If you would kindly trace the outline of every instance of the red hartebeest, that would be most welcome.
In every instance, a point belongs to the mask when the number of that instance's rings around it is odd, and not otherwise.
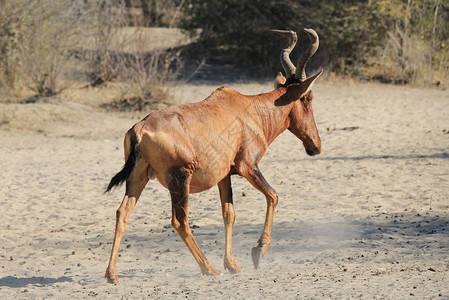
[[[274,31],[290,38],[281,55],[281,61],[286,74],[286,78],[279,74],[275,82],[275,90],[264,94],[248,96],[239,93],[227,87],[218,88],[207,98],[201,102],[181,105],[150,113],[141,121],[137,123],[126,133],[124,143],[126,161],[123,169],[112,178],[107,190],[126,181],[126,190],[124,198],[116,214],[116,229],[111,255],[105,275],[109,283],[119,283],[116,271],[116,262],[120,244],[129,216],[148,180],[156,178],[170,192],[172,204],[172,224],[193,255],[203,274],[214,275],[220,274],[207,260],[196,241],[189,227],[188,214],[188,198],[190,193],[198,193],[218,185],[225,228],[225,246],[224,267],[232,273],[241,272],[232,255],[232,228],[235,220],[231,184],[231,175],[237,174],[244,177],[257,189],[265,195],[267,203],[265,224],[257,246],[252,249],[252,260],[257,269],[261,257],[265,255],[271,240],[271,233],[274,211],[278,201],[275,191],[268,183],[257,166],[269,146],[279,134],[288,129],[302,141],[308,155],[320,154],[321,143],[314,119],[312,104],[313,95],[311,89],[312,85],[323,71],[306,78],[305,67],[307,62],[317,49],[319,44],[318,36],[313,29],[305,29],[311,44],[299,60],[296,69],[288,56],[298,40],[294,31]]]

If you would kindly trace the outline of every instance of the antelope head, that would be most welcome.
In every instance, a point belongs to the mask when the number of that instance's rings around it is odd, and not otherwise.
[[[286,74],[286,78],[279,73],[275,81],[275,88],[285,87],[287,89],[284,100],[281,102],[293,103],[289,116],[289,125],[288,129],[303,142],[307,154],[312,156],[321,153],[321,142],[314,118],[312,104],[314,96],[311,89],[313,84],[323,72],[323,69],[314,75],[307,77],[305,69],[307,63],[319,47],[319,38],[316,32],[312,29],[304,29],[310,40],[311,44],[304,52],[298,62],[296,67],[291,61],[289,55],[295,46],[297,41],[297,35],[294,31],[280,30],[271,30],[274,32],[288,38],[288,43],[285,45],[280,57],[281,63]]]

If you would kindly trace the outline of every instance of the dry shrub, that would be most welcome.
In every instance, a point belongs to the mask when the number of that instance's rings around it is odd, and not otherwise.
[[[385,21],[386,32],[378,45],[380,54],[372,56],[368,61],[368,66],[364,68],[367,76],[388,83],[409,83],[417,85],[441,85],[449,76],[449,57],[447,49],[447,42],[449,38],[448,24],[449,6],[441,0],[406,1],[398,0],[391,1],[374,1],[372,7],[381,20]]]
[[[76,36],[82,31],[84,14],[82,1],[71,1],[19,0],[17,1],[0,1],[0,27],[2,32],[0,44],[1,52],[0,65],[2,69],[0,77],[0,84],[11,90],[23,88],[24,85],[42,96],[49,96],[58,93],[66,87],[60,80],[64,64],[67,62],[70,52],[77,40]]]
[[[93,45],[89,45],[85,51],[87,63],[86,74],[91,81],[93,86],[99,85],[117,78],[118,75],[123,67],[121,53],[128,40],[124,37],[119,35],[119,29],[126,24],[124,19],[125,9],[124,3],[116,4],[112,1],[103,1],[93,4],[92,11],[93,18],[90,19],[89,25],[91,34],[91,38]]]
[[[20,84],[22,79],[20,67],[22,64],[22,60],[19,51],[19,47],[20,43],[23,39],[22,29],[25,25],[28,15],[31,11],[31,1],[18,1],[15,3],[11,1],[0,1],[0,87],[3,91],[16,90]]]
[[[147,23],[139,24],[144,20],[133,19],[130,27],[129,12],[126,1],[118,3],[112,0],[106,0],[91,8],[94,10],[90,33],[93,33],[91,48],[84,51],[87,55],[88,67],[86,73],[93,85],[97,85],[116,80],[114,84],[120,91],[123,97],[114,103],[110,107],[122,110],[129,110],[133,109],[142,110],[150,107],[154,108],[156,102],[170,102],[170,96],[168,82],[176,77],[181,66],[178,53],[165,49],[155,49],[153,42],[151,30],[143,26]]]
[[[186,0],[125,0],[126,8],[126,12],[125,17],[127,21],[127,24],[135,26],[163,26],[173,27],[176,23],[179,12]]]
[[[440,86],[442,82],[447,82],[449,69],[447,64],[441,63],[439,68],[433,65],[434,59],[437,55],[428,44],[419,39],[407,38],[407,42],[402,44],[397,43],[393,35],[390,34],[390,38],[380,58],[374,57],[369,58],[363,72],[365,76],[385,83],[422,85],[429,86],[433,85]]]
[[[125,62],[126,66],[123,79],[129,82],[133,90],[136,90],[137,94],[142,98],[161,99],[168,98],[168,93],[167,82],[177,77],[178,71],[181,67],[181,63],[179,57],[179,53],[162,50],[147,51],[148,46],[151,42],[151,37],[145,34],[141,28],[137,28],[134,36],[134,40],[132,52],[126,58]]]
[[[132,91],[133,97],[158,101],[170,98],[166,83],[174,77],[180,66],[178,55],[164,50],[151,50],[151,33],[139,26],[127,27],[125,13],[127,9],[126,1],[118,0],[89,1],[79,0],[72,1],[66,0],[50,1],[46,0],[19,0],[14,2],[10,1],[0,1],[0,88],[9,91],[26,87],[34,91],[40,96],[51,96],[70,86],[61,79],[67,62],[76,56],[78,65],[84,68],[84,72],[92,83],[96,85],[115,80],[123,81],[128,91]]]
[[[171,104],[172,99],[169,89],[169,82],[177,77],[182,66],[179,56],[179,53],[167,50],[155,50],[147,51],[148,47],[151,42],[151,36],[145,35],[145,28],[136,28],[132,41],[133,41],[131,50],[122,58],[123,67],[118,78],[121,83],[119,88],[123,96],[120,100],[112,105],[112,106],[121,110],[144,110],[160,108],[159,104],[167,105]]]

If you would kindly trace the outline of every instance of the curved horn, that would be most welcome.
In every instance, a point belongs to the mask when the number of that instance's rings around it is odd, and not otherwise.
[[[319,46],[319,38],[315,30],[311,29],[304,29],[305,32],[309,37],[311,43],[309,47],[305,51],[300,59],[297,64],[296,73],[295,71],[295,76],[297,79],[304,80],[307,78],[305,70],[306,65],[309,60],[317,50]]]
[[[286,73],[286,77],[288,78],[295,74],[296,70],[295,66],[294,65],[291,61],[289,55],[295,46],[298,40],[296,32],[289,30],[271,30],[271,32],[273,32],[288,38],[288,42],[284,47],[283,51],[281,53],[280,58],[281,64]]]

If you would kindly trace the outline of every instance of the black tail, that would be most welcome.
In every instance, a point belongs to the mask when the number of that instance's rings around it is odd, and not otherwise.
[[[130,152],[128,158],[125,163],[121,171],[116,174],[111,180],[105,192],[109,192],[113,187],[121,185],[126,179],[128,179],[135,167],[136,166],[139,154],[138,153],[138,140],[136,135],[132,130],[130,138]]]

